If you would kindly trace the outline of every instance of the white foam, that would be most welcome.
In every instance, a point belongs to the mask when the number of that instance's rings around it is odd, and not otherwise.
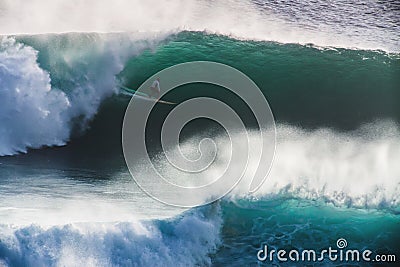
[[[46,38],[38,38],[38,46],[42,40],[45,46],[42,51],[49,56],[48,63],[41,64],[50,66],[48,70],[44,70],[38,62],[38,52],[31,47],[18,42],[13,38],[4,37],[0,38],[0,151],[0,155],[11,155],[21,152],[26,152],[28,148],[39,148],[43,146],[63,145],[69,140],[73,119],[79,117],[83,126],[96,114],[99,106],[104,99],[116,92],[116,75],[122,70],[127,59],[154,45],[158,37],[150,36],[152,41],[138,41],[131,36],[123,35],[114,38],[96,37],[78,36],[84,40],[88,39],[85,46],[72,36],[59,36],[54,38],[69,38],[69,42],[61,42],[63,47],[56,41],[48,43]],[[52,87],[50,76],[60,78],[63,91]],[[141,40],[145,40],[144,36],[140,36]]]
[[[175,219],[166,221],[132,221],[113,223],[79,223],[55,226],[48,228],[44,228],[38,225],[34,225],[23,227],[15,227],[11,225],[0,225],[0,250],[1,264],[13,266],[98,266],[207,266],[211,264],[209,254],[215,251],[220,241],[219,237],[222,222],[219,212],[219,207],[214,206],[190,211]]]
[[[256,169],[257,162],[250,157],[249,163],[244,176],[238,186],[230,193],[230,197],[237,197],[241,198],[250,196],[258,198],[295,197],[306,199],[319,200],[342,206],[361,208],[384,208],[397,210],[400,204],[400,167],[398,163],[400,159],[400,132],[398,126],[391,122],[382,122],[365,125],[355,132],[343,133],[328,129],[320,129],[312,131],[285,125],[277,125],[277,142],[275,158],[269,175],[260,189],[253,194],[249,196],[249,187]],[[208,184],[225,172],[228,163],[235,167],[241,165],[231,161],[229,140],[225,137],[214,138],[217,145],[217,158],[209,168],[201,173],[197,173],[193,181],[191,173],[180,173],[166,162],[156,162],[159,171],[165,179],[171,180],[179,184],[195,186]],[[199,140],[197,136],[184,142],[181,147],[187,155],[196,156]],[[220,189],[210,186],[204,199],[213,194],[219,195]],[[250,133],[250,144],[260,145],[256,133]],[[236,140],[232,135],[232,140],[238,145],[246,140]],[[234,172],[240,175],[243,170],[238,169]],[[242,151],[246,151],[244,144]]]
[[[397,163],[400,159],[400,132],[398,126],[390,122],[367,124],[357,131],[350,133],[340,133],[327,129],[321,129],[313,131],[308,131],[289,126],[278,126],[278,140],[275,160],[272,167],[271,172],[263,186],[255,193],[255,197],[293,196],[308,199],[316,199],[331,202],[336,205],[343,206],[365,208],[381,208],[398,209],[400,202],[400,167]],[[247,176],[233,194],[244,195],[249,182],[249,177]]]
[[[70,106],[69,100],[63,92],[56,90],[51,90],[49,74],[40,68],[36,61],[37,57],[37,51],[29,47],[16,43],[14,39],[5,38],[0,40],[0,122],[0,155],[10,155],[19,152],[26,152],[27,147],[37,148],[46,145],[63,145],[68,137],[70,132],[65,114]]]

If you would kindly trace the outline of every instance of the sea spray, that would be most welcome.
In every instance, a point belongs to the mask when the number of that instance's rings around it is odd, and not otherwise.
[[[207,266],[211,265],[210,253],[215,252],[220,243],[220,230],[222,223],[219,204],[215,203],[209,206],[188,211],[172,219],[145,221],[138,221],[107,223],[76,223],[45,228],[38,225],[23,226],[17,227],[10,225],[0,225],[0,258],[6,266],[94,266],[98,267],[115,266],[192,266],[196,265]]]

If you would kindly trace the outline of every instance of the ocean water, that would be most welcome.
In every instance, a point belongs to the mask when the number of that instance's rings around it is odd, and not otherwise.
[[[400,58],[399,3],[395,1],[238,1],[130,1],[120,0],[109,3],[35,0],[31,1],[0,1],[0,160],[0,266],[361,266],[397,266],[393,263],[323,261],[319,262],[260,262],[256,253],[266,245],[275,249],[313,249],[319,251],[330,246],[335,248],[337,239],[344,238],[352,249],[370,249],[374,254],[400,255]],[[269,176],[259,190],[252,194],[247,191],[252,176],[246,174],[234,190],[217,202],[201,207],[183,209],[162,204],[146,195],[135,183],[126,166],[121,147],[121,125],[130,98],[118,91],[119,84],[135,88],[156,72],[179,63],[198,60],[220,62],[236,68],[250,77],[258,86],[268,101],[276,119],[276,153]],[[166,100],[181,103],[190,98],[202,96],[214,97],[230,105],[242,118],[251,133],[259,131],[249,109],[242,102],[217,86],[206,84],[183,85],[165,96]],[[196,157],[199,141],[205,137],[214,139],[220,152],[227,151],[226,134],[218,125],[207,120],[200,120],[185,127],[181,137],[183,151],[190,156]],[[186,178],[176,174],[163,156],[159,143],[159,130],[164,119],[174,106],[158,105],[149,122],[148,150],[159,172],[175,179]],[[212,166],[212,171],[220,172],[224,169],[223,158]],[[138,175],[145,172],[138,163]],[[249,162],[249,169],[254,168],[255,162]]]

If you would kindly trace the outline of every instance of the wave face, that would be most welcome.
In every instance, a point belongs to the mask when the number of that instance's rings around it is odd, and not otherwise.
[[[397,99],[400,99],[400,60],[398,54],[392,55],[378,51],[318,48],[311,45],[306,46],[268,42],[241,41],[221,36],[201,33],[185,32],[172,37],[164,44],[160,45],[154,53],[145,53],[129,61],[119,75],[129,86],[136,87],[156,71],[183,62],[200,60],[220,62],[234,67],[245,73],[260,87],[270,104],[276,120],[306,127],[315,127],[325,126],[343,129],[358,128],[361,124],[381,119],[392,119],[400,122],[400,111]],[[188,86],[175,96],[177,100],[196,95],[197,91],[206,95],[211,91],[218,96],[219,92],[216,88],[201,86]],[[226,101],[230,98],[221,93],[219,97]],[[234,102],[234,106],[241,103]]]

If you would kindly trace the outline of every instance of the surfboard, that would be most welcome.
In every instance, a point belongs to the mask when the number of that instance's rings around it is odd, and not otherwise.
[[[144,93],[140,92],[137,91],[128,87],[122,86],[118,86],[122,89],[122,93],[126,94],[127,95],[133,96],[133,95],[141,97],[139,98],[143,98],[146,100],[154,101],[158,103],[173,105],[175,105],[177,104],[172,102],[156,99],[155,99]]]

